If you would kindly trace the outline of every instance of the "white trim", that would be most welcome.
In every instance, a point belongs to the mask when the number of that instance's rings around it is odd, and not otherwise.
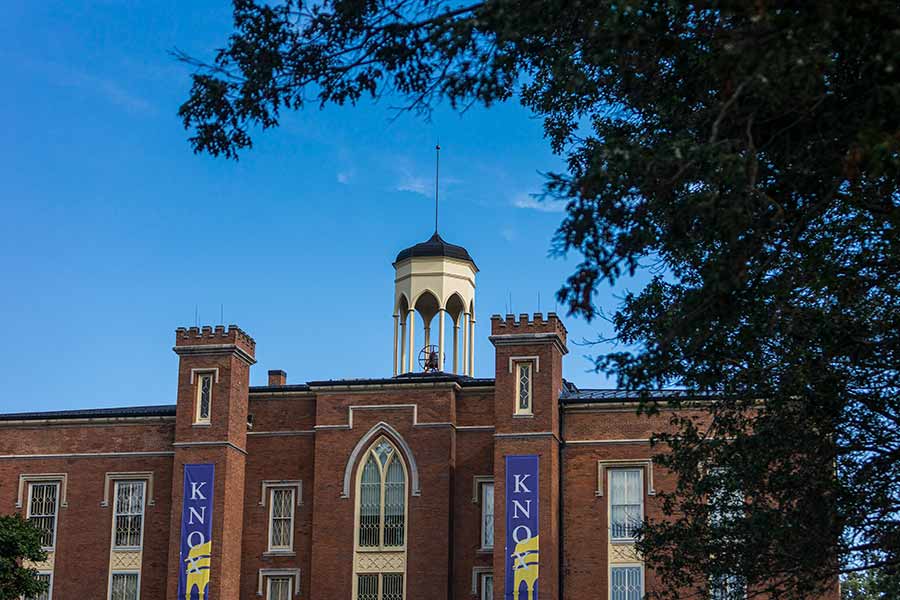
[[[107,472],[105,476],[103,496],[100,506],[105,508],[110,506],[109,497],[110,495],[111,483],[121,480],[144,480],[147,482],[146,497],[146,506],[155,506],[154,492],[154,473],[149,471],[144,472]]]
[[[608,468],[610,479],[613,472],[617,472],[636,471],[639,475],[639,499],[640,507],[639,511],[641,523],[645,518],[644,483],[644,470],[641,466],[627,465],[619,465],[609,469]],[[611,482],[610,484],[610,492],[608,495],[607,509],[609,538],[611,544],[630,543],[634,543],[634,536],[618,537],[614,537],[612,525],[613,505],[613,497]]]
[[[197,382],[195,396],[195,400],[193,424],[198,425],[211,424],[211,419],[213,400],[213,384],[218,382],[218,372],[211,369],[197,370]],[[204,418],[201,414],[202,390],[203,388],[202,381],[206,376],[210,376],[209,399],[207,414]],[[193,385],[194,373],[195,369],[192,369],[191,376],[191,382]]]
[[[142,550],[143,546],[146,517],[146,511],[148,491],[148,487],[147,480],[143,478],[135,479],[122,479],[114,481],[114,489],[112,506],[113,510],[112,515],[112,531],[111,550],[116,552],[127,551],[134,551],[138,552]],[[134,483],[139,481],[142,485],[141,520],[141,528],[139,536],[139,544],[135,546],[116,546],[116,522],[117,512],[116,507],[117,489],[120,484],[125,483]]]
[[[645,571],[643,563],[632,563],[612,564],[610,563],[608,567],[608,579],[609,583],[608,592],[608,599],[613,600],[613,596],[612,587],[613,583],[612,576],[612,570],[618,568],[640,568],[640,580],[641,588],[639,597],[643,598],[645,594],[645,589],[646,585],[645,578]]]
[[[512,374],[513,370],[514,363],[523,362],[530,362],[534,363],[535,367],[535,372],[540,373],[540,357],[536,355],[532,356],[513,356],[509,357],[509,373]]]
[[[638,438],[634,439],[619,439],[599,440],[595,439],[585,440],[572,440],[566,439],[565,442],[568,445],[610,445],[633,444],[648,444],[651,440],[648,438]]]
[[[299,568],[291,569],[264,568],[258,570],[258,583],[257,596],[263,597],[263,588],[267,578],[274,577],[293,577],[293,586],[294,595],[300,595],[300,580],[301,572]],[[266,584],[266,592],[268,595],[268,587]]]
[[[514,375],[515,381],[515,392],[513,417],[529,416],[533,416],[534,412],[533,382],[535,371],[535,362],[529,358],[525,358],[515,361],[515,371]],[[528,385],[527,394],[528,404],[527,408],[520,408],[521,386],[520,367],[528,365]]]
[[[493,508],[494,489],[495,491],[493,479],[489,482],[483,482],[481,488],[481,500],[480,521],[480,525],[479,529],[480,533],[480,545],[479,550],[486,551],[492,551],[494,547],[494,542],[492,541],[490,546],[486,545],[485,534],[486,530],[485,525],[485,512],[487,505],[485,494],[489,484],[492,491],[491,497],[492,496],[491,508],[492,512],[491,517],[491,525],[492,529],[491,533],[493,538],[494,520]]]
[[[141,596],[141,574],[140,570],[128,569],[124,570],[120,568],[115,570],[111,570],[109,574],[107,597],[110,600],[112,599],[112,583],[115,575],[134,575],[137,577],[136,596],[136,600],[139,600]]]
[[[294,534],[298,488],[292,485],[280,486],[273,486],[266,488],[264,483],[264,489],[267,489],[269,501],[267,521],[268,530],[267,541],[267,553],[293,553],[294,549]],[[287,546],[273,546],[274,521],[273,517],[274,503],[271,499],[276,491],[286,491],[291,493],[290,511],[289,524],[289,540]]]
[[[479,596],[481,577],[484,574],[493,573],[493,567],[481,566],[475,566],[472,570],[472,587],[471,592],[473,596]]]
[[[494,479],[493,475],[475,475],[473,478],[473,483],[472,504],[480,504],[480,488],[483,483],[493,483]]]
[[[381,421],[371,428],[357,443],[348,458],[345,468],[341,498],[350,498],[350,482],[353,469],[359,456],[375,436],[386,433],[398,446],[398,450],[404,454],[409,468],[411,484],[411,496],[420,496],[421,492],[417,465],[411,448],[401,434],[388,423]]]
[[[640,468],[645,471],[647,483],[647,496],[656,496],[653,475],[653,461],[650,459],[607,459],[605,460],[599,460],[597,464],[597,489],[594,496],[601,497],[604,495],[605,471],[611,468]]]
[[[485,593],[485,580],[490,576],[492,583],[492,591],[493,589],[493,571],[489,572],[485,572],[480,575],[480,583],[479,596],[480,600],[493,600],[493,597],[488,598]]]
[[[268,498],[268,489],[275,487],[281,488],[290,487],[295,488],[296,492],[296,506],[300,508],[303,504],[302,497],[302,480],[263,480],[261,483],[261,494],[258,506],[266,506],[266,502]]]
[[[67,473],[40,473],[36,474],[20,474],[19,477],[17,499],[15,507],[19,509],[23,508],[23,494],[29,482],[38,482],[57,481],[61,483],[59,502],[60,507],[65,508],[68,506],[67,501]]]
[[[29,480],[27,484],[28,492],[26,510],[26,520],[31,518],[32,493],[34,485],[55,485],[56,491],[54,506],[53,521],[52,544],[49,546],[42,546],[42,550],[46,552],[52,552],[56,549],[60,504],[61,506],[62,483],[59,479],[48,479],[44,480]],[[50,515],[40,515],[45,517]]]
[[[195,376],[199,374],[214,374],[215,378],[214,382],[218,384],[220,380],[219,375],[219,368],[192,368],[190,372],[190,382],[192,385],[195,381]]]
[[[243,454],[247,454],[246,450],[229,441],[223,440],[221,441],[208,441],[186,442],[176,442],[171,445],[176,448],[189,447],[219,446],[229,447]]]

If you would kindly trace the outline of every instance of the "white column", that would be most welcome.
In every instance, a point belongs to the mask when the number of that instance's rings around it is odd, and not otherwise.
[[[393,374],[395,377],[398,373],[398,344],[399,314],[394,314],[393,317],[394,322],[393,333]]]
[[[471,333],[469,322],[470,317],[470,313],[466,312],[462,321],[463,329],[462,358],[461,356],[462,364],[461,374],[468,375],[468,358],[470,341],[469,337]]]
[[[460,331],[459,319],[461,319],[461,315],[458,315],[457,319],[454,320],[453,331],[453,355],[452,372],[458,374],[459,372],[459,329]]]
[[[444,358],[444,338],[445,326],[444,322],[445,318],[445,311],[442,307],[438,312],[439,323],[438,340],[438,353],[439,361],[438,370],[443,372]]]
[[[474,342],[475,338],[474,334],[475,328],[475,319],[473,314],[470,319],[469,326],[469,347],[468,358],[469,362],[468,369],[468,375],[474,378]]]
[[[415,342],[414,331],[414,318],[415,316],[414,309],[409,309],[407,318],[408,340],[408,367],[407,372],[413,372],[413,367],[415,359],[415,353],[414,346]]]
[[[400,362],[398,374],[405,372],[407,361],[407,347],[406,324],[405,316],[403,316],[400,325]]]

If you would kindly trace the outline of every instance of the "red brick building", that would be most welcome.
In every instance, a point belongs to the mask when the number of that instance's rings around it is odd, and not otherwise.
[[[654,490],[672,485],[669,475],[651,466],[648,437],[660,423],[636,416],[632,399],[614,390],[579,390],[563,378],[562,359],[567,350],[566,328],[555,314],[491,316],[490,339],[496,351],[492,377],[473,377],[475,263],[465,250],[435,236],[397,256],[394,322],[394,376],[290,383],[284,371],[269,370],[267,386],[248,385],[257,342],[237,326],[178,328],[173,349],[179,357],[177,395],[172,405],[0,415],[0,513],[21,512],[44,528],[49,560],[36,566],[50,582],[53,600],[148,600],[185,598],[178,583],[188,581],[188,598],[243,599],[381,600],[503,598],[508,561],[523,598],[578,599],[635,600],[658,584],[633,550],[631,533],[640,516],[659,512]],[[512,475],[506,471],[509,456],[528,457],[535,472]],[[212,479],[186,481],[187,465],[211,465]],[[511,519],[530,519],[526,536],[507,527],[507,510]],[[209,527],[191,540],[190,526]],[[206,506],[184,504],[208,496]],[[425,344],[417,343],[416,321]]]

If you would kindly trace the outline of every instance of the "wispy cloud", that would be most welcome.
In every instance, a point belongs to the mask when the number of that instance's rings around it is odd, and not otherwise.
[[[338,183],[345,185],[349,184],[353,178],[355,174],[353,170],[347,170],[336,173],[336,178]]]
[[[129,90],[116,80],[109,77],[96,75],[70,65],[37,59],[26,59],[36,70],[40,70],[57,83],[69,87],[88,91],[99,95],[112,104],[133,113],[156,113],[156,107],[146,99]]]
[[[508,242],[512,242],[517,238],[517,234],[515,230],[507,227],[508,228],[503,228],[500,232],[501,236]]]
[[[566,205],[566,201],[554,199],[541,199],[537,194],[528,194],[524,193],[516,196],[512,202],[515,207],[523,209],[530,209],[545,212],[553,213],[564,212]]]
[[[424,178],[407,174],[395,185],[395,190],[414,193],[428,197],[429,184]]]

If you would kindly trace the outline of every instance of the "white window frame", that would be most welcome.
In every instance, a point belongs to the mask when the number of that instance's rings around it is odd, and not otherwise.
[[[609,587],[608,592],[608,596],[610,600],[615,600],[613,594],[613,570],[619,568],[625,569],[628,568],[638,568],[640,573],[639,579],[641,588],[639,598],[644,598],[646,585],[645,578],[645,571],[643,563],[624,563],[622,564],[610,564],[608,572]]]
[[[519,416],[533,416],[534,412],[533,382],[534,378],[536,364],[534,360],[529,359],[527,360],[517,360],[513,362],[515,381],[514,415]],[[529,371],[528,376],[528,404],[527,408],[520,407],[521,381],[520,370],[522,366],[527,366]]]
[[[48,576],[49,580],[47,594],[47,600],[52,600],[53,594],[53,571],[47,570],[41,570],[36,574],[39,576]],[[24,600],[34,600],[31,598],[24,598]]]
[[[287,553],[293,552],[294,542],[294,533],[296,513],[297,495],[298,489],[294,486],[273,486],[267,488],[268,492],[268,553],[278,553],[282,552]],[[277,546],[273,545],[274,528],[274,497],[276,491],[288,491],[291,495],[289,504],[291,511],[290,515],[289,542],[288,546]]]
[[[278,574],[276,575],[270,575],[266,576],[266,591],[265,596],[266,600],[273,600],[272,591],[272,582],[276,579],[288,579],[288,598],[293,597],[296,593],[296,584],[294,575],[284,574]]]
[[[486,572],[480,574],[479,592],[479,596],[480,600],[493,600],[493,595],[486,595],[486,588],[485,584],[487,579],[490,578],[492,585],[493,590],[493,572]]]
[[[144,534],[146,518],[146,512],[148,488],[148,484],[146,479],[118,479],[113,481],[113,491],[112,506],[113,510],[112,527],[112,549],[118,551],[132,551],[141,550],[143,546]],[[119,486],[123,484],[134,484],[137,483],[141,484],[142,495],[141,502],[139,542],[137,545],[129,546],[120,546],[116,544],[117,532],[117,517],[119,516],[117,504],[118,492]],[[136,516],[130,513],[126,516]]]
[[[117,575],[133,575],[137,578],[136,593],[136,600],[140,600],[141,594],[141,574],[139,570],[129,569],[126,570],[120,569],[110,571],[108,587],[108,592],[107,596],[108,600],[112,600],[113,584],[114,577]]]
[[[612,543],[631,543],[635,540],[633,536],[625,536],[615,537],[613,531],[613,517],[614,495],[612,483],[613,473],[620,472],[637,471],[639,475],[639,509],[640,521],[643,522],[645,518],[644,481],[644,469],[640,467],[617,467],[606,469],[609,479],[608,486],[609,490],[608,513],[608,525],[609,537]]]
[[[42,546],[42,551],[49,552],[55,551],[55,547],[57,542],[57,536],[59,517],[59,511],[61,499],[60,497],[62,486],[60,481],[56,480],[37,480],[28,482],[28,490],[26,510],[26,519],[31,519],[32,496],[35,485],[51,485],[56,487],[53,520],[52,543],[50,546]],[[50,515],[39,515],[45,517]]]
[[[209,425],[211,422],[211,418],[213,398],[213,392],[216,376],[215,371],[206,371],[196,373],[196,389],[194,419],[194,424],[201,425]],[[203,381],[209,378],[209,402],[208,413],[204,418],[201,413],[201,401],[203,386]]]
[[[494,521],[495,523],[493,496],[494,492],[494,483],[491,479],[490,481],[481,482],[480,497],[481,508],[480,513],[480,549],[486,551],[493,550],[494,546]],[[488,507],[490,503],[492,529],[491,534],[492,542],[488,545],[486,539],[486,511]],[[487,488],[491,487],[491,502],[487,503]]]
[[[258,571],[258,585],[256,595],[260,597],[264,597],[264,595],[268,595],[269,589],[268,581],[270,578],[285,577],[290,577],[292,580],[292,587],[293,595],[296,596],[300,594],[300,569],[279,569],[265,568]]]

